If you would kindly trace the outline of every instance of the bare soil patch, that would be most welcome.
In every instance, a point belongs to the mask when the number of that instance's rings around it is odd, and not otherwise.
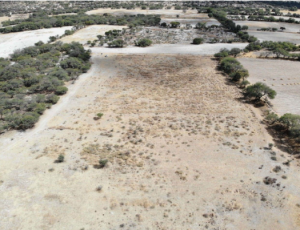
[[[249,34],[254,36],[258,38],[261,41],[278,41],[285,42],[283,41],[290,42],[300,45],[300,34],[296,33],[292,33],[276,32],[258,31],[249,31]]]
[[[295,61],[279,60],[262,59],[248,58],[240,58],[238,59],[245,68],[249,70],[250,77],[249,78],[249,82],[254,83],[259,81],[265,83],[271,87],[276,90],[277,94],[276,99],[272,100],[272,104],[274,104],[274,110],[281,115],[285,113],[289,113],[300,114],[300,105],[296,102],[300,101],[300,75],[299,77],[300,67],[299,62]]]
[[[281,26],[287,28],[282,32],[272,32],[275,33],[281,33],[290,32],[295,33],[300,32],[300,26],[297,24],[288,23],[274,22],[267,22],[249,21],[235,21],[235,23],[242,26],[247,25],[249,28],[249,30],[253,30],[256,31],[257,29],[266,28],[277,28],[279,31]],[[299,40],[300,38],[300,33],[299,35]]]

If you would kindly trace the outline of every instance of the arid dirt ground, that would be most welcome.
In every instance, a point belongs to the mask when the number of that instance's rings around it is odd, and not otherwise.
[[[275,111],[282,115],[285,113],[291,113],[300,114],[300,106],[298,102],[300,101],[300,78],[299,74],[300,70],[300,66],[297,61],[277,60],[264,59],[248,58],[240,58],[238,59],[245,68],[249,70],[250,76],[248,80],[252,83],[260,81],[265,83],[274,89],[277,93],[276,98],[272,102]]]
[[[93,53],[91,70],[85,74],[74,84],[69,86],[69,92],[59,102],[44,114],[35,128],[24,133],[10,132],[0,138],[1,153],[0,158],[0,230],[17,229],[83,229],[87,230],[102,229],[257,229],[300,229],[300,207],[299,168],[294,160],[289,167],[282,164],[290,157],[274,148],[273,152],[264,148],[272,141],[262,124],[259,112],[238,100],[240,94],[235,86],[227,84],[224,76],[216,71],[216,62],[209,57],[190,55],[158,54],[136,55]],[[267,185],[262,181],[267,176],[278,179],[274,185]],[[98,169],[98,161],[105,158],[110,161],[105,168]],[[60,153],[65,155],[65,163],[54,163]],[[97,113],[105,114],[98,120],[93,119]],[[281,166],[281,171],[273,172],[274,166]],[[276,154],[276,160],[271,160],[272,154]],[[101,191],[95,190],[102,185]]]

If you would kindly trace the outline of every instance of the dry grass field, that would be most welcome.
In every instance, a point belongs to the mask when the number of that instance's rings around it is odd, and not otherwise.
[[[29,14],[15,14],[10,17],[6,16],[0,17],[0,27],[2,26],[2,22],[4,21],[8,21],[8,20],[12,21],[18,19],[25,19],[29,18]]]
[[[298,102],[300,102],[300,78],[299,74],[300,70],[300,66],[297,61],[275,60],[265,59],[243,58],[238,59],[245,68],[249,70],[250,75],[249,80],[252,83],[259,82],[257,81],[263,82],[275,89],[277,93],[276,98],[272,102],[275,111],[282,115],[285,113],[291,113],[300,114],[300,106]]]
[[[216,62],[209,57],[189,55],[161,55],[153,54],[141,55],[102,54],[93,52],[91,70],[85,74],[74,84],[69,86],[69,91],[58,103],[45,113],[34,129],[22,133],[10,132],[1,137],[0,173],[0,229],[39,229],[43,230],[58,229],[162,229],[166,230],[199,229],[261,229],[292,230],[299,229],[300,219],[300,208],[299,168],[294,160],[289,167],[282,164],[290,157],[275,148],[276,160],[270,160],[274,153],[264,148],[272,141],[260,120],[259,112],[251,106],[239,102],[240,94],[235,86],[227,84],[224,76],[216,71]],[[110,160],[106,167],[99,169],[98,162],[100,158]],[[276,184],[266,184],[262,181],[268,176],[277,179]],[[53,163],[60,153],[65,155],[65,163]],[[97,113],[105,114],[98,120],[93,119]],[[273,172],[277,165],[281,170]]]

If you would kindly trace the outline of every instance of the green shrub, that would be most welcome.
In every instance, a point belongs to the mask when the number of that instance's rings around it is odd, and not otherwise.
[[[136,46],[145,47],[150,46],[152,43],[153,42],[149,39],[146,38],[142,39],[137,42],[136,41]]]
[[[61,95],[65,94],[68,90],[68,88],[64,86],[58,86],[55,91],[55,92],[57,95]]]
[[[204,39],[202,38],[197,38],[193,39],[193,44],[198,44],[196,45],[201,44],[204,42]]]
[[[104,160],[99,160],[99,164],[100,168],[104,168],[108,162],[108,160],[106,159],[102,159]]]
[[[64,155],[60,154],[57,159],[56,161],[57,163],[61,163],[64,162]]]
[[[97,117],[101,118],[104,114],[103,113],[99,113],[98,112]]]

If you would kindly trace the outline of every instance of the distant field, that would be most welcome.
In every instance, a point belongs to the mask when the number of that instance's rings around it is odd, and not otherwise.
[[[249,28],[249,30],[255,30],[263,28],[269,28],[269,27],[273,28],[277,28],[284,27],[286,28],[285,32],[299,32],[300,30],[300,26],[297,24],[288,23],[274,22],[255,21],[235,21],[235,23],[242,26],[247,25]],[[299,38],[300,40],[300,37]]]
[[[293,33],[275,32],[257,31],[249,31],[249,34],[254,36],[258,38],[261,41],[284,41],[291,42],[296,44],[300,44],[300,34]]]
[[[0,27],[2,27],[2,22],[5,21],[9,20],[12,21],[18,19],[25,19],[29,18],[29,14],[16,14],[14,15],[10,16],[12,17],[3,16],[5,17],[0,17]]]
[[[264,82],[275,90],[277,91],[277,96],[272,102],[274,105],[274,110],[281,114],[288,113],[295,113],[300,115],[300,108],[299,104],[300,100],[300,67],[299,62],[282,60],[269,60],[265,59],[245,58],[240,58],[238,59],[245,68],[249,70],[250,75],[249,80],[251,83],[260,82]]]
[[[14,33],[4,34],[0,34],[0,57],[8,57],[14,50],[18,49],[22,49],[26,47],[34,45],[36,42],[41,41],[46,42],[48,41],[50,36],[63,35],[66,29],[67,30],[72,28],[70,25],[69,27],[53,28],[47,29],[43,29],[31,31],[27,31]]]
[[[126,26],[120,26],[102,25],[91,25],[93,26],[89,26],[76,32],[72,35],[64,37],[65,38],[59,39],[63,42],[71,42],[76,41],[74,42],[79,42],[82,44],[86,44],[88,40],[92,41],[96,39],[97,39],[97,35],[104,35],[106,31],[113,30],[122,30],[122,28],[126,28]]]
[[[127,15],[146,14],[144,15],[153,14],[160,15],[163,17],[172,17],[177,18],[177,14],[181,18],[209,18],[207,14],[199,14],[198,15],[197,10],[187,10],[184,14],[183,10],[176,10],[172,9],[168,10],[164,9],[160,10],[145,10],[137,9],[131,10],[119,9],[101,8],[103,9],[98,9],[86,12],[86,14],[102,14],[106,13],[114,15]]]

